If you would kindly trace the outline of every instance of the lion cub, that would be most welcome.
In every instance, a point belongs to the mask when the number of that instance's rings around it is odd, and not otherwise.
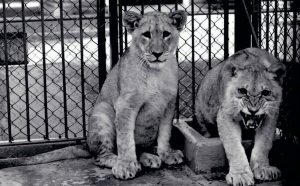
[[[178,45],[179,33],[184,27],[186,20],[186,14],[182,11],[175,11],[168,15],[158,12],[152,12],[142,15],[132,12],[126,12],[123,19],[123,23],[128,31],[132,36],[132,40],[131,45],[108,75],[89,119],[88,142],[90,152],[95,156],[96,164],[100,166],[112,167],[112,171],[115,177],[122,179],[134,178],[141,169],[141,164],[146,167],[157,168],[161,166],[161,162],[168,164],[177,164],[183,162],[183,155],[181,151],[171,149],[169,143],[178,85],[178,66],[176,58],[174,54]],[[147,147],[152,146],[157,140],[157,155],[152,154],[145,152],[138,156],[136,153],[136,146]]]
[[[235,54],[209,71],[202,81],[201,85],[198,90],[196,100],[196,116],[199,123],[207,132],[214,133],[218,133],[223,144],[229,164],[230,168],[229,172],[226,177],[227,183],[236,186],[245,186],[254,185],[254,178],[260,180],[270,180],[277,179],[280,175],[280,171],[275,167],[269,165],[268,154],[272,146],[272,142],[274,137],[280,104],[282,99],[282,78],[285,71],[285,66],[274,57],[266,51],[255,48],[249,48],[240,51]],[[255,131],[255,141],[249,164],[246,154],[241,142],[242,138],[242,129]]]

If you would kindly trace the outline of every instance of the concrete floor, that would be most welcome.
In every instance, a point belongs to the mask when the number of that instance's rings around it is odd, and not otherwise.
[[[138,185],[142,186],[161,185],[168,185],[173,186],[177,185],[184,186],[226,186],[224,179],[226,173],[222,172],[211,174],[205,174],[195,175],[185,164],[177,167],[165,167],[159,170],[155,170],[147,169],[142,172],[134,179],[126,181],[121,181],[114,178],[111,173],[111,169],[102,169],[93,165],[91,159],[78,159],[74,160],[68,160],[45,164],[28,166],[7,168],[0,170],[0,185],[3,186],[98,186],[113,186],[124,185],[129,186]],[[278,186],[282,185],[280,181],[275,182],[269,182],[256,185],[263,186]]]

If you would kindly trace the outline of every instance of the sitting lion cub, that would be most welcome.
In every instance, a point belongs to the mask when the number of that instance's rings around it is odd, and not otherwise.
[[[152,12],[142,15],[132,12],[126,12],[123,19],[124,24],[132,37],[131,45],[108,75],[92,111],[89,121],[88,140],[89,153],[84,146],[72,146],[29,157],[0,159],[0,168],[15,166],[38,164],[61,160],[81,157],[86,158],[90,157],[90,152],[95,158],[95,164],[101,166],[112,167],[112,171],[115,177],[122,179],[129,179],[135,177],[137,172],[141,170],[141,164],[146,167],[159,168],[162,162],[171,165],[183,162],[183,155],[181,151],[172,149],[169,143],[178,86],[178,66],[175,54],[178,45],[179,33],[184,27],[186,20],[186,15],[184,11],[174,11],[168,15],[158,12]],[[136,155],[136,145],[146,149],[145,147],[152,147],[157,141],[157,155],[144,152],[140,154]]]
[[[255,48],[249,48],[238,52],[209,71],[202,81],[197,93],[196,102],[196,117],[203,130],[209,133],[204,134],[207,136],[214,132],[214,125],[218,133],[222,142],[229,162],[230,170],[226,177],[227,183],[234,186],[241,185],[243,186],[254,185],[254,178],[260,180],[272,180],[280,177],[280,171],[275,167],[269,165],[268,154],[272,146],[272,141],[274,137],[279,109],[282,98],[282,79],[285,69],[284,65],[266,51]],[[255,130],[255,143],[252,152],[249,165],[245,152],[241,142],[242,130]]]
[[[177,164],[183,162],[183,155],[181,151],[171,149],[169,143],[178,85],[178,66],[175,54],[178,44],[179,34],[186,22],[186,14],[182,11],[175,11],[168,15],[158,12],[152,12],[142,15],[132,12],[126,12],[123,19],[123,22],[127,30],[132,36],[132,44],[109,74],[102,88],[101,92],[95,105],[89,120],[88,141],[90,152],[96,156],[96,164],[100,166],[112,167],[112,171],[116,178],[125,179],[133,178],[141,168],[140,162],[143,166],[155,168],[160,167],[162,161],[167,164]],[[144,152],[137,157],[136,150],[136,146],[147,147],[152,146],[157,140],[157,155]],[[117,154],[113,153],[116,145]]]

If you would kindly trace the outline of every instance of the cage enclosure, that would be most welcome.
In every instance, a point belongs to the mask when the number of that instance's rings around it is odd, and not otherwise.
[[[273,158],[290,175],[296,175],[294,170],[289,169],[289,160],[298,160],[295,148],[299,148],[300,129],[297,122],[299,100],[299,96],[300,26],[299,17],[300,9],[298,0],[257,0],[245,1],[223,0],[155,0],[144,1],[132,0],[107,1],[101,0],[52,0],[48,1],[38,0],[2,0],[0,4],[0,138],[0,158],[28,156],[75,144],[84,144],[87,136],[87,122],[91,110],[107,74],[131,43],[131,37],[124,28],[122,22],[122,17],[126,11],[133,11],[142,14],[152,11],[170,12],[176,10],[184,10],[188,15],[187,23],[180,35],[179,45],[176,54],[179,67],[179,86],[175,118],[188,122],[192,126],[195,119],[195,101],[196,91],[202,79],[208,71],[237,51],[249,47],[257,47],[265,49],[286,64],[288,69],[284,86],[284,94],[277,131],[278,136],[277,145],[274,152],[281,155]],[[182,145],[183,137],[178,131],[174,131],[173,144]]]

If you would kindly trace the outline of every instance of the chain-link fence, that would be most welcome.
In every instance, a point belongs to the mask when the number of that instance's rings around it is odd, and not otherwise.
[[[127,0],[112,1],[96,0],[55,0],[45,1],[23,0],[12,1],[2,0],[0,6],[0,102],[1,136],[3,143],[21,141],[26,143],[36,140],[40,142],[52,140],[71,140],[86,139],[86,133],[88,116],[106,76],[106,71],[110,69],[131,43],[131,37],[122,26],[122,16],[125,11],[133,11],[143,14],[147,12],[156,10],[167,12],[178,10],[183,10],[187,12],[188,18],[185,29],[181,32],[179,44],[176,54],[180,66],[179,79],[179,87],[176,117],[187,118],[192,118],[194,114],[195,96],[197,88],[203,77],[209,70],[235,52],[237,43],[245,42],[245,38],[237,38],[239,30],[236,20],[241,18],[235,14],[244,7],[238,7],[233,0],[208,1],[198,0],[151,0],[147,1]],[[299,25],[298,21],[299,9],[293,8],[296,1],[278,0],[252,0],[248,8],[249,13],[253,25],[261,47],[270,51],[284,61],[299,61]],[[254,41],[251,34],[249,43]],[[243,24],[249,26],[249,21]]]
[[[64,0],[38,1],[27,0],[11,1],[0,1],[0,65],[1,93],[0,97],[1,103],[1,140],[10,142],[23,141],[47,141],[51,139],[77,139],[86,137],[86,128],[87,118],[99,90],[99,84],[103,83],[106,74],[105,51],[109,43],[105,43],[107,31],[104,2],[95,0],[79,1]],[[101,53],[98,49],[102,49]]]

